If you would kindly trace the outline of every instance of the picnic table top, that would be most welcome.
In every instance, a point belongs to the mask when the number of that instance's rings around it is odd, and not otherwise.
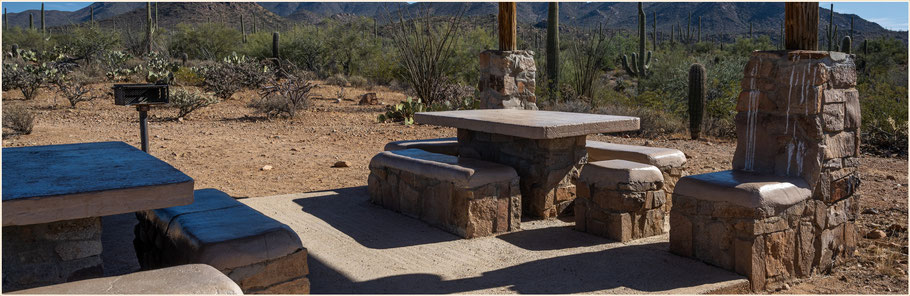
[[[123,142],[98,142],[73,144],[3,148],[2,159],[2,185],[3,225],[25,225],[109,215],[189,204],[193,202],[193,179],[165,162]]]
[[[612,132],[631,131],[639,129],[639,121],[638,117],[565,112],[510,109],[483,109],[479,110],[467,110],[432,112],[420,112],[415,114],[415,121],[422,124],[437,125],[490,133],[500,134],[524,138],[537,139],[551,139]]]

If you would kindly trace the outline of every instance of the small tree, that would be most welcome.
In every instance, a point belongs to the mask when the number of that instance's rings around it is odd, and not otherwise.
[[[261,113],[265,113],[268,118],[284,114],[291,118],[295,116],[297,111],[306,108],[310,102],[309,98],[310,92],[315,85],[309,81],[302,75],[292,72],[291,71],[286,80],[274,80],[267,86],[262,88],[260,92],[261,97],[259,101],[250,105]]]
[[[70,103],[72,108],[76,107],[77,103],[90,101],[95,99],[101,97],[92,93],[87,81],[84,77],[73,74],[68,75],[60,75],[55,79],[53,83],[55,87]]]
[[[452,57],[456,47],[456,37],[461,34],[460,21],[466,9],[465,5],[442,25],[436,25],[441,21],[431,19],[430,7],[423,4],[418,4],[416,15],[411,15],[410,11],[400,6],[398,12],[398,21],[392,26],[391,35],[395,47],[399,53],[399,62],[404,70],[402,78],[410,84],[419,99],[428,104],[432,104],[437,101],[444,99],[447,88],[451,86],[448,82],[449,68],[449,61]],[[387,10],[387,20],[392,23],[391,17]]]
[[[3,108],[2,116],[3,118],[2,123],[3,127],[9,128],[16,134],[29,134],[32,132],[34,119],[35,117],[33,113],[23,105],[8,105]]]

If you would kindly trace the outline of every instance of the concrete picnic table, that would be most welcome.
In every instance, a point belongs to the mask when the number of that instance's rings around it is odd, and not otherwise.
[[[166,163],[123,142],[100,142],[11,148],[3,148],[2,173],[2,219],[3,233],[4,291],[71,281],[101,275],[101,217],[111,215],[191,204],[193,200],[193,179]]]
[[[475,158],[507,165],[515,168],[520,178],[523,214],[541,218],[554,217],[569,205],[575,194],[572,180],[577,177],[583,164],[587,162],[586,135],[592,134],[639,130],[639,118],[635,117],[548,111],[508,109],[484,109],[415,113],[415,119],[417,123],[458,128],[459,157]]]

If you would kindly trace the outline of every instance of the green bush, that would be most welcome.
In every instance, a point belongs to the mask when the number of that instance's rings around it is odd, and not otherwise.
[[[192,90],[187,90],[183,88],[172,88],[169,95],[170,99],[169,106],[178,109],[178,113],[175,119],[178,118],[183,118],[192,112],[201,108],[215,104],[219,102],[219,100],[207,94]]]
[[[216,23],[203,23],[194,25],[182,24],[178,25],[171,38],[168,48],[169,52],[174,53],[187,53],[190,59],[211,60],[218,60],[223,58],[238,50],[242,39],[241,33],[237,29]]]
[[[410,125],[414,123],[414,114],[418,112],[424,112],[426,108],[419,97],[415,102],[411,97],[407,97],[407,99],[396,104],[386,106],[387,112],[378,116],[378,121],[381,123],[388,121],[397,122],[401,122],[406,125]]]
[[[876,38],[868,41],[868,55],[859,54],[857,59],[858,71],[856,87],[860,95],[862,123],[861,127],[863,151],[884,155],[896,154],[906,156],[908,144],[908,105],[907,101],[908,95],[907,83],[908,79],[907,46],[903,41],[887,38]]]
[[[204,82],[204,78],[198,71],[195,67],[184,67],[180,66],[174,74],[175,81],[178,85],[189,86],[201,86]]]
[[[2,36],[3,50],[5,52],[9,51],[13,44],[17,44],[21,50],[47,50],[53,48],[56,44],[54,39],[46,38],[37,30],[30,30],[26,28],[18,27],[14,27],[8,28],[3,28]]]
[[[120,38],[114,31],[91,26],[77,26],[63,34],[54,35],[58,44],[64,49],[64,53],[77,60],[84,60],[86,64],[92,64],[92,62],[99,58],[105,53],[120,47]]]

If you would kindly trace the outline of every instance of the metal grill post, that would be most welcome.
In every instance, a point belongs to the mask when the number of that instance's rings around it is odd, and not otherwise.
[[[141,150],[147,153],[149,152],[149,148],[148,142],[149,144],[148,133],[148,126],[147,113],[150,109],[150,105],[136,105],[137,109],[139,112],[140,129],[141,145]]]

